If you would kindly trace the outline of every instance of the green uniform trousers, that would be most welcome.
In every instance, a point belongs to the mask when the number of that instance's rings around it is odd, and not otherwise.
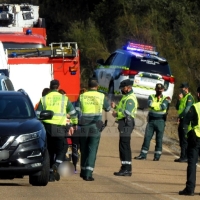
[[[184,130],[184,119],[180,119],[180,122],[178,128],[179,143],[180,149],[181,147],[180,158],[183,159],[187,159],[187,154],[188,142],[186,136],[187,132],[185,128]]]
[[[147,124],[145,132],[144,140],[141,151],[141,156],[146,157],[150,146],[150,142],[154,134],[154,131],[156,134],[156,138],[155,136],[156,142],[154,157],[155,158],[160,158],[160,157],[162,153],[162,143],[164,131],[165,125],[165,121],[162,119],[157,119],[155,120],[150,120]]]
[[[92,177],[92,174],[95,166],[96,156],[99,144],[100,138],[100,133],[96,126],[96,124],[90,124],[92,125],[82,126],[81,125],[80,142],[81,160],[81,170],[80,174],[81,176],[85,176]]]

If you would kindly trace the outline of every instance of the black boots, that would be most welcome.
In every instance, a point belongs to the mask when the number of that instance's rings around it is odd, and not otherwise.
[[[132,172],[127,170],[122,170],[122,169],[118,172],[114,172],[114,175],[117,176],[131,176],[132,174]]]
[[[58,172],[59,163],[55,163],[55,165],[54,163],[52,167],[53,171],[53,174],[55,178],[56,181],[59,181],[60,179],[60,174]]]
[[[187,163],[188,159],[184,158],[186,159],[180,158],[176,159],[175,158],[174,162]]]
[[[190,192],[185,188],[184,190],[180,191],[179,190],[179,195],[193,196],[194,196],[194,192]]]
[[[141,155],[140,155],[136,157],[134,157],[134,159],[139,160],[146,160],[146,157],[145,157]]]

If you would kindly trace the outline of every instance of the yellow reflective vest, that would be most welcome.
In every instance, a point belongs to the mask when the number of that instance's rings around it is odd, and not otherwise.
[[[192,128],[195,132],[197,137],[200,137],[200,102],[196,103],[192,105],[194,106],[198,116],[198,125],[197,125]]]
[[[95,91],[88,91],[80,95],[80,102],[81,112],[81,116],[85,117],[102,116],[103,106],[105,95],[99,92]]]
[[[149,108],[149,112],[151,113],[164,114],[165,114],[167,110],[165,109],[166,110],[161,110],[161,107],[160,106],[165,99],[167,97],[163,96],[161,96],[163,97],[158,100],[160,101],[157,101],[157,98],[155,94],[153,95],[151,95],[153,101],[151,105],[151,108]]]
[[[135,118],[137,111],[138,104],[137,99],[134,93],[132,93],[128,95],[124,95],[117,106],[117,108],[115,109],[117,112],[117,120],[119,120],[124,118],[127,116],[124,113],[124,112],[126,108],[126,104],[127,100],[132,99],[134,102],[135,106],[133,110],[131,112],[130,116],[134,118]]]
[[[66,125],[66,108],[68,101],[68,97],[57,92],[51,92],[45,96],[41,98],[41,102],[43,106],[44,110],[50,110],[54,112],[53,118],[50,120],[43,120],[43,122],[52,124],[61,125]]]
[[[180,100],[178,111],[179,116],[184,110],[185,109],[187,100],[189,95],[192,95],[189,93],[186,95],[181,99]]]

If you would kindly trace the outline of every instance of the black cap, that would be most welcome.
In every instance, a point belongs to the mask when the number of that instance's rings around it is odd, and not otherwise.
[[[127,80],[123,80],[120,84],[119,89],[122,88],[126,86],[132,86],[133,85],[133,81],[129,79],[125,79]]]
[[[53,86],[59,86],[59,81],[55,79],[55,80],[50,81],[50,88]]]
[[[160,83],[157,83],[155,87],[155,90],[163,90],[164,89],[164,85]]]
[[[90,78],[88,82],[88,86],[89,88],[98,87],[98,83],[97,79],[94,78]]]
[[[197,89],[197,92],[200,93],[200,85]]]
[[[186,83],[181,83],[180,88],[189,88],[189,84],[185,82]]]

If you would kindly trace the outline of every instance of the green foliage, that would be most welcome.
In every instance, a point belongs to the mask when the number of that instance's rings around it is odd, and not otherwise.
[[[93,75],[93,72],[96,66],[96,60],[100,58],[104,58],[104,59],[108,57],[109,53],[107,49],[105,40],[104,39],[101,35],[99,31],[95,26],[94,22],[92,20],[88,19],[85,23],[80,22],[76,21],[76,22],[70,24],[70,27],[68,31],[63,33],[63,37],[67,39],[71,40],[76,37],[76,42],[78,42],[81,53],[81,72],[82,82],[83,84],[88,81],[87,80],[88,77]]]
[[[175,84],[175,91],[174,98],[179,90],[179,86],[181,82],[186,81],[190,83],[191,91],[195,94],[196,88],[200,82],[200,70],[199,66],[200,60],[199,54],[200,46],[200,20],[199,15],[200,5],[200,1],[196,0],[191,1],[187,0],[181,0],[177,1],[169,0],[98,0],[91,1],[83,0],[71,0],[67,1],[61,0],[57,1],[41,0],[41,14],[47,18],[48,41],[77,41],[81,50],[81,70],[83,81],[89,77],[96,66],[96,60],[99,58],[107,58],[109,53],[122,46],[128,41],[133,41],[148,44],[155,45],[161,56],[167,58],[176,81]]]

